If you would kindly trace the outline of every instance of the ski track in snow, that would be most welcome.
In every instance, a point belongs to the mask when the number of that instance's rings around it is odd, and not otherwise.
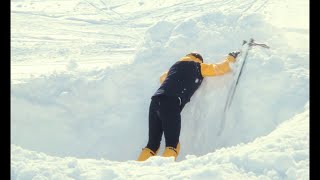
[[[19,83],[22,79],[29,78],[33,73],[33,76],[48,73],[47,71],[43,72],[26,68],[31,64],[20,65],[26,62],[33,61],[33,67],[40,66],[35,69],[42,69],[42,66],[50,67],[53,61],[55,64],[50,71],[66,71],[65,66],[71,61],[76,61],[80,67],[84,67],[85,69],[98,67],[103,68],[115,63],[114,58],[120,63],[128,63],[129,59],[121,59],[120,56],[132,57],[134,56],[143,38],[142,34],[154,23],[161,19],[178,22],[184,19],[196,16],[200,16],[205,13],[218,10],[224,7],[228,7],[228,11],[238,10],[229,5],[231,2],[238,4],[237,8],[242,9],[247,13],[257,11],[256,5],[261,8],[267,1],[248,2],[234,1],[202,1],[198,2],[178,1],[173,2],[165,1],[153,1],[149,2],[139,1],[108,1],[108,3],[101,1],[43,1],[33,1],[12,1],[12,10],[13,18],[12,23],[18,26],[12,30],[12,51],[14,51],[12,58],[12,80]],[[92,59],[99,65],[92,66]],[[137,7],[137,11],[130,6]],[[132,8],[132,12],[127,10]],[[150,8],[144,9],[145,6]],[[75,25],[70,28],[71,24]],[[28,21],[24,22],[26,18]]]

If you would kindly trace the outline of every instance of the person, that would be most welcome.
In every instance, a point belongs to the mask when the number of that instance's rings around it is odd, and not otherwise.
[[[232,70],[231,69],[229,63],[234,63],[237,57],[240,52],[235,51],[228,54],[228,55],[221,63],[213,64],[205,64],[202,57],[199,53],[195,52],[190,53],[183,57],[170,67],[169,71],[163,73],[160,77],[160,81],[161,85],[151,98],[151,102],[149,108],[149,123],[148,142],[145,148],[143,148],[137,160],[138,161],[144,161],[153,156],[158,154],[162,136],[164,132],[165,142],[165,148],[162,157],[174,157],[175,161],[180,151],[180,144],[179,139],[181,127],[181,112],[184,107],[190,100],[192,96],[202,83],[204,77],[222,75]]]

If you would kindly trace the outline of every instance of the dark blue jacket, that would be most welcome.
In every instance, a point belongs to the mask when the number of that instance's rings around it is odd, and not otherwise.
[[[154,93],[153,97],[156,96],[160,96],[164,95],[167,96],[171,96],[180,98],[182,107],[189,102],[192,96],[202,83],[204,77],[209,76],[215,76],[224,74],[230,71],[229,62],[235,62],[235,58],[229,55],[222,63],[216,64],[206,64],[201,61],[197,58],[193,56],[185,56],[179,61],[170,67],[169,71],[163,74],[160,78],[161,85],[158,90]]]

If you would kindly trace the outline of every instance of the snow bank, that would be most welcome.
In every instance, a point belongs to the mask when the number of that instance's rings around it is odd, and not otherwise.
[[[131,161],[123,162],[111,161],[103,159],[88,159],[69,157],[62,158],[58,157],[50,156],[44,153],[27,150],[15,145],[11,145],[11,179],[122,179],[201,179],[286,179],[298,179],[305,180],[309,179],[309,123],[309,107],[306,106],[305,110],[301,113],[283,122],[271,133],[266,136],[259,137],[252,142],[246,144],[242,143],[228,148],[223,148],[211,153],[198,157],[194,155],[188,155],[186,160],[179,162],[174,162],[173,158],[153,157],[144,162]]]

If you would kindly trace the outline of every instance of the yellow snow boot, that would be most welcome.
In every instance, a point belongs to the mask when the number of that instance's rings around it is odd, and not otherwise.
[[[137,160],[138,161],[144,161],[151,157],[151,156],[155,156],[157,153],[159,149],[155,152],[154,153],[151,149],[147,148],[143,148]]]
[[[180,149],[180,144],[179,142],[176,148],[172,147],[166,147],[162,155],[164,157],[174,157],[176,161],[177,156],[179,155]]]

